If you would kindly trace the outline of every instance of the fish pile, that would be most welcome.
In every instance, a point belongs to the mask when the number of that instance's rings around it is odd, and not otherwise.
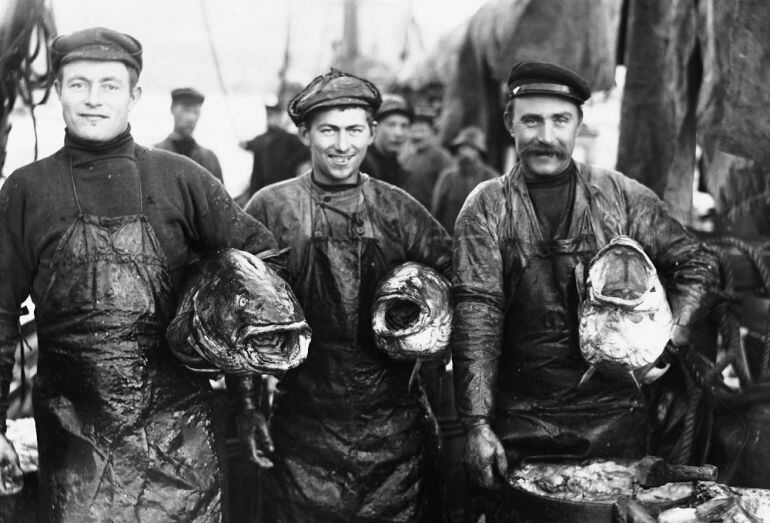
[[[646,502],[668,501],[682,499],[692,495],[694,491],[692,482],[668,483],[662,486],[646,489],[634,484],[634,474],[637,462],[622,462],[599,459],[593,461],[575,463],[537,462],[526,463],[508,474],[508,482],[513,486],[534,494],[561,500],[611,504],[623,497],[633,498]]]
[[[598,252],[589,263],[584,294],[579,311],[579,340],[581,352],[590,367],[581,380],[581,384],[588,380],[596,369],[607,375],[613,376],[624,375],[629,376],[638,384],[639,379],[656,373],[662,375],[666,370],[653,369],[654,364],[663,351],[670,337],[673,321],[672,315],[665,292],[652,262],[639,244],[628,236],[618,236]]]
[[[262,374],[280,375],[302,363],[306,359],[311,337],[311,330],[296,298],[287,283],[259,257],[236,249],[224,249],[197,261],[190,267],[182,287],[176,315],[168,327],[167,338],[172,353],[191,370],[201,372],[222,372],[241,375]]]
[[[372,325],[376,346],[384,351],[392,358],[398,360],[432,360],[444,358],[448,355],[453,311],[450,298],[450,285],[446,278],[432,268],[413,262],[406,262],[390,271],[377,286],[372,312]]]

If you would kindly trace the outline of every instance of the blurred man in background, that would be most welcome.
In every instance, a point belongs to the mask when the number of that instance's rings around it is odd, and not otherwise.
[[[382,104],[375,116],[377,127],[373,145],[369,148],[361,167],[362,171],[377,179],[382,180],[398,187],[403,187],[409,178],[409,174],[404,168],[399,159],[399,155],[402,151],[407,141],[410,126],[414,117],[413,107],[400,95],[384,95]]]
[[[203,94],[192,88],[180,88],[172,90],[171,95],[172,102],[170,110],[174,121],[174,127],[172,133],[163,141],[155,145],[155,147],[188,157],[206,169],[222,183],[223,177],[219,161],[214,152],[198,144],[193,137],[194,132],[201,114],[201,108],[205,98]]]
[[[453,234],[455,221],[468,195],[479,183],[496,178],[499,174],[484,162],[487,151],[484,132],[480,128],[473,126],[462,129],[451,145],[452,150],[456,159],[456,163],[442,172],[436,185],[432,197],[431,212],[450,234]]]
[[[267,128],[265,132],[248,141],[239,142],[240,147],[253,153],[253,165],[249,187],[245,194],[239,196],[237,200],[244,203],[261,188],[271,184],[297,176],[309,167],[310,153],[308,149],[297,136],[284,128],[283,122],[284,108],[276,104],[265,105]]]
[[[432,196],[435,185],[441,172],[452,164],[452,159],[449,153],[438,143],[435,131],[435,112],[429,108],[419,108],[415,110],[414,120],[410,128],[409,142],[402,152],[400,159],[402,165],[409,174],[408,178],[403,188],[428,209],[431,205]]]

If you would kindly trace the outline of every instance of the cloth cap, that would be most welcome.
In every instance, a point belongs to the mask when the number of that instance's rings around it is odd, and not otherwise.
[[[557,64],[536,60],[523,60],[514,65],[510,71],[507,83],[507,91],[509,100],[515,97],[530,95],[546,95],[562,97],[581,105],[591,96],[591,91],[586,81],[578,74]]]
[[[380,107],[375,116],[375,118],[378,122],[393,114],[400,114],[408,118],[411,123],[414,119],[414,111],[410,103],[402,96],[393,94],[389,94],[384,96]]]
[[[171,95],[172,103],[179,103],[189,105],[201,105],[206,97],[200,92],[193,88],[185,87],[187,88],[178,88],[171,91]]]
[[[415,108],[413,122],[426,122],[433,125],[437,116],[436,112],[433,108],[427,107],[421,107],[419,106]]]
[[[478,127],[472,126],[464,128],[460,131],[455,139],[451,142],[450,146],[454,150],[461,145],[467,145],[476,149],[485,156],[487,153],[485,132]]]
[[[139,41],[127,34],[101,27],[93,27],[58,36],[51,41],[50,47],[52,68],[56,73],[64,65],[78,60],[117,61],[121,62],[140,73],[142,69],[142,47]]]
[[[381,104],[382,100],[379,90],[369,81],[333,68],[329,72],[314,79],[301,91],[291,99],[287,109],[289,116],[296,125],[302,124],[310,113],[321,108],[352,106],[367,108],[376,113]]]

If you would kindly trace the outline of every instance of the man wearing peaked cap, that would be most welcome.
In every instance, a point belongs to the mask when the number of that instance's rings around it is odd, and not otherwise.
[[[442,172],[434,190],[431,208],[431,212],[450,234],[453,234],[455,221],[468,195],[481,182],[497,178],[500,174],[484,162],[487,153],[485,133],[479,127],[471,126],[462,129],[451,143],[452,151],[456,158],[456,162]]]
[[[399,155],[403,151],[408,135],[408,131],[414,117],[414,113],[410,103],[400,95],[389,94],[384,96],[382,104],[376,112],[375,119],[378,125],[378,129],[373,144],[369,149],[361,168],[365,172],[373,177],[387,182],[398,187],[403,188],[410,178],[410,174],[404,168],[399,159]]]
[[[311,170],[300,177],[270,185],[257,192],[246,207],[247,212],[265,223],[274,233],[281,248],[289,248],[289,269],[294,291],[313,330],[308,360],[278,383],[270,429],[275,444],[274,468],[266,472],[266,522],[324,521],[437,521],[444,505],[438,497],[441,483],[437,475],[435,420],[425,407],[423,386],[409,387],[412,365],[394,362],[374,346],[371,317],[374,289],[385,274],[405,261],[416,261],[446,273],[450,270],[450,239],[443,229],[418,202],[401,190],[361,172],[360,165],[378,129],[373,119],[382,102],[377,88],[363,79],[334,70],[314,80],[290,102],[288,110],[311,153]]]
[[[163,141],[155,145],[157,148],[183,155],[191,159],[203,167],[222,183],[224,181],[219,161],[214,152],[200,145],[193,137],[194,132],[201,113],[201,108],[205,98],[203,94],[193,88],[186,87],[172,90],[171,95],[171,113],[173,117],[174,127],[170,135]]]
[[[598,374],[579,386],[587,367],[578,345],[578,283],[584,284],[581,270],[601,248],[618,235],[628,235],[641,244],[667,282],[667,294],[676,323],[670,338],[675,345],[687,344],[688,328],[700,309],[709,286],[715,279],[716,260],[667,211],[652,191],[618,172],[576,162],[571,158],[582,117],[581,105],[590,97],[590,88],[577,73],[556,64],[530,60],[516,64],[510,71],[504,122],[515,143],[518,160],[509,174],[480,184],[468,197],[455,223],[453,294],[456,298],[452,344],[458,413],[468,434],[464,460],[471,480],[483,489],[487,521],[529,521],[538,517],[511,505],[509,499],[490,490],[524,457],[536,455],[557,459],[636,458],[644,454],[647,435],[644,400],[635,382]]]
[[[4,434],[8,389],[12,373],[20,305],[30,295],[34,303],[40,345],[34,404],[39,452],[39,520],[54,522],[114,521],[222,521],[225,470],[222,409],[205,376],[192,374],[171,356],[165,338],[184,266],[198,253],[232,246],[255,252],[276,247],[272,233],[238,208],[220,184],[200,166],[177,155],[135,144],[128,119],[142,92],[137,83],[142,67],[142,47],[135,38],[106,28],[90,28],[55,38],[50,48],[64,123],[64,147],[52,155],[15,171],[0,189],[0,468],[16,470],[17,455]]]

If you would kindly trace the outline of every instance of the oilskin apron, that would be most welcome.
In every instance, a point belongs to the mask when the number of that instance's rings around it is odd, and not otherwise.
[[[276,446],[276,465],[266,476],[267,520],[278,522],[343,522],[430,521],[426,483],[431,482],[436,456],[429,454],[438,447],[434,424],[426,413],[422,388],[407,392],[412,365],[393,362],[374,345],[371,327],[371,309],[376,284],[391,268],[405,260],[387,260],[377,242],[362,190],[357,210],[351,214],[316,200],[308,232],[310,238],[301,273],[294,289],[314,333],[307,360],[281,382],[270,429]],[[327,220],[328,213],[340,213],[348,219],[348,230],[344,237],[335,237]]]
[[[70,161],[70,175],[79,215],[58,242],[52,261],[52,280],[37,309],[40,349],[34,408],[39,445],[40,507],[41,521],[146,521],[219,521],[222,515],[220,463],[225,462],[215,443],[220,428],[213,425],[214,400],[206,380],[186,372],[172,357],[165,343],[165,331],[170,309],[170,280],[163,251],[141,208],[138,215],[107,217],[88,214],[81,207]],[[141,177],[137,194],[141,200]]]
[[[640,393],[633,383],[610,380],[597,373],[582,387],[577,386],[587,366],[580,353],[578,339],[578,295],[574,268],[580,263],[586,266],[601,245],[606,243],[588,185],[577,175],[574,203],[571,218],[567,212],[554,239],[545,239],[521,173],[512,181],[506,201],[508,219],[502,246],[506,303],[504,332],[498,384],[498,401],[494,429],[507,449],[528,456],[559,456],[576,458],[609,457],[638,457],[645,451],[646,417]]]

